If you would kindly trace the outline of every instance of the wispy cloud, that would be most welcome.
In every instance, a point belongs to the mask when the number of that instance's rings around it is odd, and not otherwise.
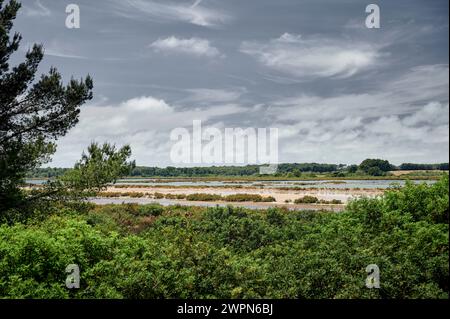
[[[65,53],[61,51],[56,50],[49,48],[50,49],[45,49],[45,52],[46,56],[50,56],[62,58],[75,59],[87,59],[87,57],[76,55],[68,53]]]
[[[152,49],[158,52],[171,53],[178,53],[191,55],[199,57],[206,57],[210,58],[217,57],[224,57],[217,48],[211,45],[209,41],[205,39],[196,38],[182,39],[176,38],[174,35],[165,39],[159,39],[149,45]]]
[[[77,59],[87,59],[87,57],[78,54],[70,45],[54,40],[44,46],[45,54],[47,56],[51,56],[60,58]]]
[[[190,7],[193,8],[194,8],[200,4],[203,0],[196,0],[192,6]]]
[[[25,15],[32,17],[42,17],[51,16],[51,11],[46,7],[42,4],[40,0],[36,0],[31,3],[32,4],[29,3],[24,6],[24,11]]]
[[[229,15],[220,10],[204,6],[203,1],[196,1],[193,3],[184,3],[169,1],[163,1],[165,2],[154,0],[147,1],[141,0],[116,0],[117,9],[119,14],[133,18],[139,15],[143,15],[153,19],[165,21],[167,20],[180,21],[192,24],[206,27],[210,27],[223,24],[230,19]]]
[[[343,94],[325,97],[313,95],[303,95],[280,99],[272,102],[269,112],[279,120],[284,121],[322,120],[331,121],[343,118],[350,114],[355,117],[360,117],[370,119],[391,115],[400,116],[406,116],[420,109],[421,105],[427,104],[432,101],[438,101],[442,103],[448,103],[448,86],[449,82],[448,71],[448,65],[426,65],[411,69],[406,73],[378,86],[372,91],[362,91],[357,94]]]
[[[186,91],[191,95],[183,101],[187,102],[191,102],[210,105],[212,103],[220,103],[231,102],[235,101],[241,97],[246,91],[244,88],[237,90],[213,89],[201,88],[196,89],[190,89]]]
[[[257,42],[243,42],[240,51],[257,58],[260,63],[273,70],[301,79],[308,79],[332,77],[339,78],[347,78],[362,71],[375,66],[381,56],[378,48],[368,43],[350,41],[342,39],[336,39],[317,37],[303,38],[302,36],[286,33],[277,38],[265,43]]]

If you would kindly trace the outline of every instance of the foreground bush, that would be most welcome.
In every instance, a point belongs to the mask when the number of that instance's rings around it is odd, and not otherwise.
[[[408,184],[403,188],[390,190],[381,198],[355,200],[348,205],[347,211],[339,213],[290,211],[272,208],[266,211],[256,211],[240,208],[209,208],[149,205],[141,206],[135,204],[99,206],[84,214],[68,211],[40,222],[0,226],[0,297],[7,298],[448,298],[449,267],[448,262],[448,175],[433,186]],[[65,267],[69,264],[78,264],[81,271],[81,287],[77,290],[68,290],[65,286]],[[365,287],[366,267],[370,264],[378,264],[381,274],[381,289],[369,289]]]

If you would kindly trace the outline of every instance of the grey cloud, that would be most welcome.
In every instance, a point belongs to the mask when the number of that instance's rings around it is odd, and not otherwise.
[[[448,0],[438,0],[430,2],[404,0],[392,1],[380,0],[382,27],[378,31],[364,28],[365,8],[359,1],[235,0],[224,1],[214,0],[121,0],[99,1],[77,0],[81,10],[81,29],[71,31],[65,27],[65,6],[73,1],[23,1],[24,8],[14,26],[24,37],[23,43],[43,43],[47,53],[40,69],[44,72],[54,65],[62,72],[65,81],[91,74],[95,83],[94,102],[83,107],[79,124],[59,141],[53,166],[70,166],[79,158],[81,151],[92,139],[120,144],[131,143],[134,155],[140,165],[171,165],[169,131],[175,127],[191,127],[193,118],[222,129],[228,127],[278,127],[280,131],[280,162],[299,162],[306,161],[355,163],[367,157],[383,157],[398,164],[404,161],[432,162],[448,161]],[[12,65],[22,61],[24,51],[14,56]]]
[[[332,155],[337,162],[357,162],[370,155],[387,158],[398,164],[407,160],[422,162],[427,158],[433,159],[432,162],[445,161],[448,154],[449,132],[448,75],[448,65],[419,66],[371,91],[358,94],[346,94],[324,98],[317,96],[300,96],[273,101],[267,111],[273,118],[273,125],[280,129],[281,148],[285,158],[299,158],[309,160],[318,155],[312,149],[314,144],[319,145],[322,154],[326,153]]]
[[[449,83],[448,72],[448,65],[429,65],[414,68],[399,77],[369,91],[356,94],[345,94],[323,98],[319,96],[303,95],[296,97],[284,98],[273,102],[269,112],[273,113],[280,120],[289,121],[293,120],[322,119],[333,119],[345,117],[350,114],[354,116],[364,116],[365,118],[380,117],[386,114],[395,115],[406,115],[431,100],[442,101],[448,101],[448,87]]]
[[[267,67],[285,74],[304,79],[319,78],[327,77],[346,78],[367,69],[372,68],[376,65],[378,60],[382,55],[378,48],[369,43],[349,41],[346,39],[337,39],[317,37],[305,37],[285,33],[278,38],[270,40],[268,43],[250,42],[244,42],[241,46],[241,51],[249,55],[256,57],[258,61]]]

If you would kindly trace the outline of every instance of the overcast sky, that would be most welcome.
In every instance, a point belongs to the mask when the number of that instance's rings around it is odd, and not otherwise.
[[[385,158],[396,164],[404,162],[447,162],[449,157],[449,51],[448,0],[420,1],[399,0],[376,1],[381,11],[381,29],[369,29],[365,27],[366,6],[375,1],[269,0],[101,0],[26,0],[14,27],[23,34],[22,50],[26,50],[33,43],[43,43],[47,54],[40,71],[45,73],[52,65],[57,67],[66,80],[91,74],[95,82],[95,99],[82,108],[80,123],[58,142],[58,150],[50,166],[71,167],[91,141],[131,144],[138,165],[155,166],[173,165],[168,154],[174,142],[169,139],[170,130],[179,127],[191,128],[193,119],[202,120],[204,126],[253,128],[274,127],[279,129],[279,162],[358,163],[369,157]],[[65,7],[71,3],[79,4],[81,12],[81,29],[67,29]]]

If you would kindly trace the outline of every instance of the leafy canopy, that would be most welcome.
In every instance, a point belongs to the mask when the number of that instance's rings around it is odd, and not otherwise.
[[[87,154],[83,153],[81,160],[71,169],[58,179],[47,184],[43,190],[26,193],[21,188],[27,173],[49,161],[56,149],[56,141],[76,125],[79,119],[80,107],[93,98],[93,79],[89,76],[78,81],[73,78],[65,85],[59,72],[53,67],[36,82],[35,78],[38,67],[44,56],[42,45],[35,45],[25,54],[25,61],[12,68],[8,62],[14,52],[18,50],[22,38],[19,33],[12,33],[13,22],[21,5],[15,0],[8,1],[0,0],[0,212],[5,216],[21,214],[37,209],[34,204],[51,199],[79,199],[90,193],[100,191],[109,183],[115,182],[119,176],[129,173],[134,166],[134,162],[126,162],[132,153],[129,145],[117,150],[115,146],[106,143],[101,146],[93,142],[89,147]]]
[[[25,61],[13,67],[8,63],[11,57],[19,48],[22,37],[19,33],[12,33],[13,22],[22,4],[14,0],[7,2],[0,0],[0,210],[16,206],[20,201],[24,199],[19,187],[28,171],[49,161],[50,157],[56,150],[55,142],[60,137],[65,135],[78,121],[80,106],[92,98],[93,81],[90,76],[80,80],[71,79],[67,85],[63,84],[61,74],[53,66],[48,73],[41,76],[39,80],[35,81],[36,74],[40,63],[44,56],[42,45],[35,44],[25,55]]]

